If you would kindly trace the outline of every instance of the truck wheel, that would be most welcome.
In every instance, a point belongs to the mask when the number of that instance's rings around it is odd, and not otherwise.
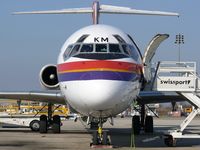
[[[39,131],[40,125],[39,120],[33,120],[31,121],[29,127],[30,125],[31,130],[36,132]]]

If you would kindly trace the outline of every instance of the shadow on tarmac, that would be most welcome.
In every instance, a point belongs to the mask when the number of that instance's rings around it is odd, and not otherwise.
[[[141,133],[140,135],[134,135],[134,139],[133,137],[135,147],[138,148],[146,148],[146,147],[150,148],[154,148],[163,147],[163,148],[167,147],[164,142],[163,132],[156,132],[152,134]],[[126,147],[130,147],[131,145],[131,129],[127,128],[109,128],[109,133],[111,140],[113,146],[117,148]],[[179,139],[178,138],[176,147],[200,147],[200,139]],[[158,127],[160,128],[155,128],[155,131],[159,131],[169,129],[168,127]]]

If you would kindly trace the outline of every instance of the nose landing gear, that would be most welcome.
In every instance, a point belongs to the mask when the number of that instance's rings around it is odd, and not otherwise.
[[[103,128],[103,125],[102,118],[99,119],[98,129],[93,131],[93,134],[92,143],[89,145],[93,148],[112,148],[112,146],[110,142],[110,139],[108,137],[107,130],[103,130],[102,126]]]

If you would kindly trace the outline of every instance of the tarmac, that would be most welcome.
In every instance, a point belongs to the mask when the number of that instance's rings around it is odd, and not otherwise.
[[[29,128],[0,128],[0,150],[61,150],[84,150],[91,149],[90,144],[92,136],[91,131],[87,128],[88,126],[84,123],[79,120],[75,122],[71,120],[67,120],[63,122],[61,134],[54,134],[50,131],[46,134],[41,134],[36,132],[32,132]],[[105,129],[109,131],[110,138],[113,146],[113,149],[126,150],[134,149],[139,150],[200,150],[200,139],[183,139],[177,141],[177,146],[169,148],[164,144],[163,139],[163,132],[177,127],[181,122],[185,118],[158,118],[154,119],[155,131],[153,134],[149,134],[141,133],[141,135],[134,136],[134,147],[132,148],[130,147],[131,139],[131,117],[125,118],[115,118],[114,121],[115,126],[111,126],[108,122],[105,125]],[[194,120],[187,130],[188,132],[199,133],[200,131],[200,118],[195,118]]]

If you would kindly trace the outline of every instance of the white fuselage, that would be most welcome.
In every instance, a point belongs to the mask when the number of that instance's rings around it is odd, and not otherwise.
[[[68,104],[78,112],[84,115],[96,117],[110,117],[118,114],[126,109],[138,95],[140,90],[141,67],[143,67],[139,58],[134,56],[132,57],[124,53],[126,45],[134,45],[130,38],[123,32],[113,27],[104,25],[93,25],[82,29],[73,34],[66,42],[63,46],[59,55],[57,69],[61,92],[65,96],[67,104]],[[87,52],[83,52],[89,47],[91,48]],[[112,35],[118,35],[120,38],[116,38]],[[117,51],[118,47],[120,47],[120,51]],[[116,48],[112,51],[112,47]],[[121,42],[120,37],[123,39]],[[138,56],[138,52],[135,52]]]

